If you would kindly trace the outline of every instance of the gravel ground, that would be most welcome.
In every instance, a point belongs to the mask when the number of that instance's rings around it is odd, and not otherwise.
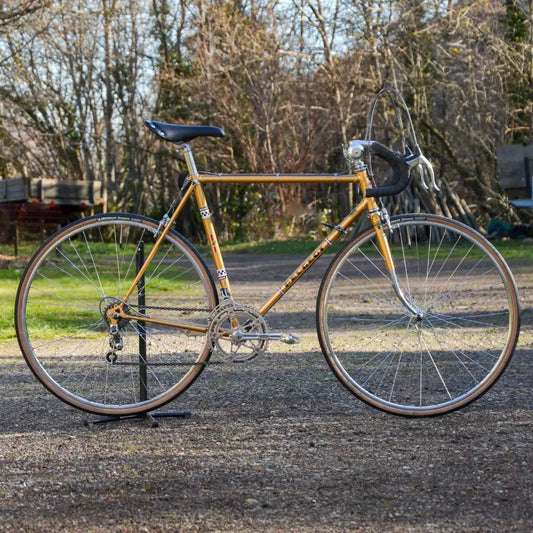
[[[321,354],[314,328],[314,303],[320,275],[328,260],[324,257],[280,303],[268,320],[273,330],[282,325],[301,335],[302,344],[291,346],[271,344],[271,352],[246,364],[209,367],[195,384],[166,409],[190,411],[190,418],[162,418],[154,429],[146,420],[129,420],[116,423],[83,425],[93,419],[60,403],[35,381],[15,345],[0,345],[2,407],[0,414],[0,531],[287,531],[442,532],[533,531],[532,425],[533,277],[532,264],[512,263],[523,302],[522,338],[507,372],[492,390],[473,405],[445,417],[417,420],[394,417],[366,407],[343,389],[329,370]],[[294,268],[294,258],[268,256],[262,258],[232,255],[227,261],[237,300],[255,306],[265,300]]]

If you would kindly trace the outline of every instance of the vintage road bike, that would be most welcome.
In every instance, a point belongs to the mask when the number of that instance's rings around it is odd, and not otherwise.
[[[32,257],[22,277],[16,299],[16,327],[20,349],[34,374],[50,392],[66,403],[87,412],[114,417],[139,415],[160,408],[186,390],[207,366],[214,352],[217,360],[243,363],[265,352],[268,342],[298,343],[295,333],[269,331],[265,316],[325,251],[343,236],[359,217],[367,217],[369,226],[347,240],[326,270],[317,296],[316,325],[321,349],[332,372],[351,393],[372,406],[397,415],[424,416],[443,414],[465,406],[485,393],[503,372],[512,355],[519,335],[519,304],[513,276],[501,255],[482,235],[460,222],[430,214],[407,214],[389,218],[378,198],[399,193],[409,185],[414,168],[420,172],[425,187],[437,187],[431,167],[418,146],[402,155],[373,140],[353,140],[344,148],[350,170],[336,174],[282,174],[266,175],[199,173],[189,143],[197,137],[224,137],[223,131],[217,127],[176,125],[147,120],[146,125],[158,138],[176,145],[185,158],[189,174],[180,198],[160,221],[135,214],[97,214],[69,224],[48,239]],[[299,183],[354,184],[360,188],[362,199],[341,222],[327,226],[329,234],[258,310],[234,300],[203,185],[230,183]],[[216,270],[217,286],[207,265],[193,245],[172,228],[191,196],[195,196]],[[383,185],[375,186],[362,159],[371,153],[390,165],[394,176]]]

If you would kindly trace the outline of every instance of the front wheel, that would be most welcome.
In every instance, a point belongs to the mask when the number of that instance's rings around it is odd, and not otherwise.
[[[402,291],[413,308],[421,310],[418,316],[407,308],[398,298],[372,228],[365,230],[345,245],[333,260],[322,281],[317,302],[317,329],[320,343],[327,362],[337,377],[348,390],[368,404],[391,413],[410,416],[426,416],[443,414],[467,405],[488,390],[503,372],[513,353],[519,333],[519,308],[516,288],[510,270],[496,249],[480,235],[465,225],[446,218],[432,215],[406,215],[391,218],[392,232],[388,234],[397,277]]]
[[[109,214],[85,218],[65,227],[49,239],[36,253],[29,263],[20,283],[16,301],[16,327],[20,348],[30,368],[47,389],[68,404],[92,413],[110,416],[122,416],[142,413],[160,407],[182,392],[198,377],[212,353],[206,334],[209,313],[218,303],[213,281],[205,264],[191,245],[176,232],[170,231],[153,258],[142,279],[127,302],[128,315],[149,315],[163,323],[148,323],[142,320],[120,319],[113,326],[105,312],[122,302],[144,260],[152,252],[157,235],[158,222],[141,216]],[[188,325],[191,329],[171,327],[171,322]]]

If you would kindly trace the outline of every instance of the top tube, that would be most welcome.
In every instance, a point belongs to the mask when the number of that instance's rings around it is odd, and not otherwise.
[[[228,174],[201,172],[195,178],[202,183],[355,183],[363,181],[363,177],[360,173],[350,174],[275,174]]]

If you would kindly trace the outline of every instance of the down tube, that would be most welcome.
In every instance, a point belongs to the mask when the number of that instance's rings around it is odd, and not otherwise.
[[[261,315],[265,315],[288,291],[303,275],[315,262],[345,231],[362,213],[368,210],[369,206],[369,200],[365,198],[361,201],[319,245],[300,265],[286,280],[283,285],[277,289],[276,293],[263,305],[259,311]]]

